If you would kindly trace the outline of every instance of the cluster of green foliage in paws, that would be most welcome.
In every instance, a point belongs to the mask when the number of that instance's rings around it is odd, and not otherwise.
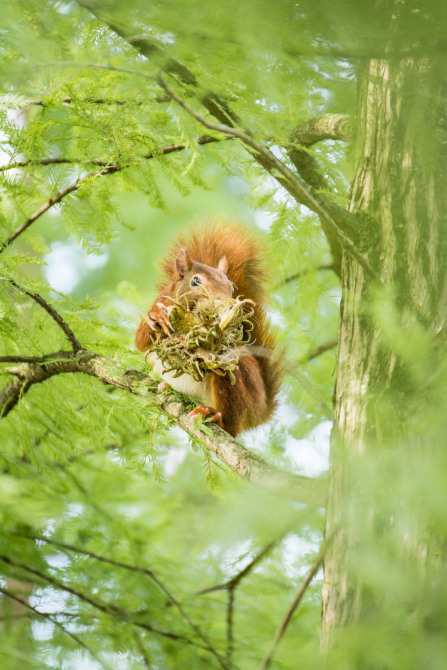
[[[176,377],[186,373],[190,375],[197,381],[202,381],[209,370],[221,376],[228,375],[232,383],[236,382],[233,373],[238,363],[238,347],[249,344],[252,325],[250,318],[254,311],[248,307],[252,300],[230,298],[222,300],[206,297],[196,300],[191,306],[186,299],[172,301],[175,303],[167,308],[173,332],[167,336],[158,328],[150,351],[154,351],[161,360],[165,372],[174,372]]]

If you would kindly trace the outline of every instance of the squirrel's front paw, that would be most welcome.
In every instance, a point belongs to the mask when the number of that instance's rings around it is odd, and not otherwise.
[[[166,306],[162,303],[158,302],[151,310],[145,318],[146,322],[152,330],[155,330],[157,325],[161,327],[163,331],[168,336],[173,329],[168,313]]]

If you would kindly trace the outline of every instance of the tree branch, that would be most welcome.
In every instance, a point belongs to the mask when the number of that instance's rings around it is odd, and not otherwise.
[[[172,144],[149,153],[130,158],[128,162],[101,161],[97,159],[65,158],[60,158],[46,157],[36,160],[30,159],[28,160],[16,161],[0,167],[0,173],[12,169],[22,168],[31,165],[43,165],[45,166],[55,164],[90,164],[103,167],[119,166],[120,170],[136,162],[140,161],[149,160],[164,155],[188,149],[190,147],[186,145],[176,144]],[[203,135],[196,140],[199,146],[222,141],[221,138]],[[229,140],[234,138],[225,138]]]
[[[79,178],[69,186],[59,191],[56,195],[52,197],[22,224],[8,237],[6,241],[0,244],[0,254],[6,248],[35,221],[53,206],[61,201],[65,197],[79,188],[86,180],[107,174],[110,174],[121,170],[121,166],[115,164],[91,173]]]
[[[323,174],[320,166],[316,158],[306,150],[318,142],[328,139],[339,140],[347,140],[350,134],[350,117],[342,114],[325,114],[308,120],[293,130],[290,137],[290,142],[286,147],[288,155],[294,165],[305,182],[316,189],[324,189],[329,190],[329,186]]]
[[[32,356],[14,355],[10,355],[0,356],[0,363],[33,363],[40,364],[46,360],[50,360],[59,357],[60,354],[63,357],[70,356],[72,352],[68,351],[63,351],[41,356]]]
[[[352,134],[352,120],[349,115],[341,114],[324,114],[312,118],[298,125],[292,132],[290,138],[292,142],[308,147],[312,146],[317,143],[328,139],[344,141],[350,141]]]
[[[179,400],[179,395],[169,391],[157,392],[157,383],[153,378],[135,370],[127,370],[116,361],[82,349],[76,353],[59,352],[57,360],[42,359],[41,364],[26,362],[14,367],[4,368],[6,373],[13,375],[18,379],[5,387],[0,395],[4,408],[17,390],[15,386],[19,381],[30,385],[40,383],[55,375],[69,373],[83,373],[97,378],[105,384],[110,384],[147,400],[194,438],[244,480],[265,488],[278,495],[312,505],[324,505],[326,486],[325,479],[314,479],[284,471],[264,461],[261,457],[247,449],[215,424],[207,424],[203,430],[188,415],[190,408],[185,401]],[[3,409],[0,402],[0,416]]]
[[[137,631],[134,631],[134,635],[133,637],[142,657],[145,667],[150,668],[152,667],[147,653],[143,643],[141,639],[140,635],[138,635]]]
[[[322,565],[326,547],[323,547],[317,559],[308,574],[292,603],[288,609],[284,618],[276,632],[270,649],[260,665],[260,670],[267,670],[271,663],[275,652],[286,630],[295,611],[299,605],[313,579]]]
[[[172,76],[175,80],[194,92],[195,96],[205,109],[221,123],[229,127],[240,126],[240,119],[230,108],[226,101],[215,93],[201,88],[196,76],[185,66],[168,55],[159,41],[148,35],[135,35],[122,24],[117,24],[108,10],[95,1],[89,0],[75,0],[79,5],[90,11],[93,15],[130,44],[140,53],[157,65],[161,71]],[[341,246],[348,247],[341,240],[336,230],[339,226],[345,235],[356,241],[358,235],[357,218],[353,215],[322,194],[315,192],[302,184],[291,171],[286,175],[277,169],[279,161],[269,152],[270,156],[257,148],[249,145],[249,151],[255,160],[275,178],[298,202],[307,206],[319,216],[333,256],[337,273],[340,274],[341,262]],[[372,268],[363,266],[366,272],[371,276]],[[355,254],[355,248],[349,252]]]
[[[21,286],[11,279],[6,279],[14,288],[31,298],[45,310],[61,329],[71,344],[74,352],[75,352],[83,348],[76,336],[60,314],[55,309],[55,308],[37,293],[28,290]]]
[[[233,627],[234,615],[235,593],[235,587],[228,589],[227,613],[226,614],[227,642],[226,658],[229,664],[232,664],[232,659],[234,647],[234,640]]]
[[[328,351],[336,347],[338,343],[338,338],[334,338],[320,345],[309,352],[298,360],[298,364],[301,365],[306,363],[318,357]]]
[[[281,288],[284,285],[291,282],[302,278],[302,277],[314,272],[319,271],[331,270],[335,272],[335,268],[333,264],[323,264],[313,268],[307,268],[292,275],[288,276],[284,279],[276,284],[273,289]]]
[[[43,618],[50,621],[64,633],[73,639],[76,643],[82,647],[103,667],[104,666],[90,648],[76,635],[68,630],[57,620],[54,614],[42,612],[38,610],[25,600],[16,595],[10,590],[0,586],[0,593],[14,601],[19,603],[25,608],[29,610],[38,617]],[[62,613],[66,616],[72,616],[71,614]]]
[[[97,160],[75,159],[46,157],[36,160],[32,159],[17,161],[4,165],[0,166],[0,172],[4,172],[12,169],[16,169],[26,167],[30,165],[43,165],[76,164],[93,164],[99,166],[109,166],[111,162],[106,162]]]
[[[181,604],[160,580],[153,571],[147,568],[142,568],[122,562],[113,560],[70,544],[63,543],[46,537],[12,531],[10,534],[33,541],[43,542],[62,550],[79,554],[86,556],[100,562],[130,571],[142,574],[150,578],[167,597],[169,602],[177,608],[182,616],[191,628],[204,643],[210,652],[218,658],[218,654],[208,639],[191,619]]]
[[[0,555],[0,561],[14,568],[17,568],[35,576],[42,582],[50,585],[54,588],[67,592],[101,612],[121,622],[125,622],[166,638],[185,642],[194,646],[204,647],[198,644],[186,636],[166,630],[160,629],[148,622],[141,621],[141,612],[133,612],[122,608],[116,605],[103,602],[99,600],[94,600],[91,596],[84,593],[35,568],[4,555]],[[225,670],[227,670],[227,666],[221,657],[218,657],[221,667]]]
[[[74,102],[83,102],[93,104],[115,105],[122,106],[141,106],[144,101],[134,100],[126,100],[102,98],[86,98],[82,100],[74,99],[70,97],[63,97],[58,104],[69,105]],[[52,105],[43,99],[38,100],[27,101],[27,106],[34,106],[49,107]],[[7,103],[1,103],[6,105]]]
[[[5,386],[0,393],[0,418],[6,417],[12,409],[16,406],[20,399],[31,387],[31,382],[23,381],[19,379],[14,379],[13,381]]]
[[[207,128],[240,139],[244,144],[252,149],[256,158],[275,179],[281,183],[296,200],[318,214],[323,225],[338,242],[345,251],[351,254],[362,267],[367,275],[379,283],[382,283],[380,278],[367,260],[343,231],[328,212],[330,201],[325,202],[324,208],[313,192],[294,174],[264,145],[240,129],[235,127],[211,122],[197,112],[159,77],[159,82],[162,87],[178,104],[194,118]],[[356,231],[350,230],[351,235]]]
[[[43,612],[39,611],[39,615],[61,617],[74,618],[78,617],[78,614],[64,611],[52,612]],[[31,614],[26,612],[21,613],[13,613],[6,615],[0,616],[0,622],[6,621],[10,619],[14,619],[25,618],[31,616]]]

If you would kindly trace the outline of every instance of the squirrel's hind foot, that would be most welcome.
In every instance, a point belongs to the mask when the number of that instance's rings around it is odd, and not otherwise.
[[[210,421],[217,423],[219,427],[223,428],[222,418],[222,414],[214,408],[207,406],[203,405],[199,405],[189,413],[187,417],[195,418],[200,415],[203,419],[211,415]]]

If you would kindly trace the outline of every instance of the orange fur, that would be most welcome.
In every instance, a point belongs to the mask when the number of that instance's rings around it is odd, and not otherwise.
[[[227,278],[236,285],[234,295],[255,300],[251,339],[255,347],[248,355],[242,355],[235,373],[236,383],[231,385],[229,378],[211,374],[211,394],[214,406],[222,415],[223,427],[234,436],[242,430],[254,427],[268,420],[276,407],[276,401],[282,376],[280,357],[274,353],[276,343],[265,312],[266,293],[265,288],[266,272],[261,245],[250,233],[239,225],[212,222],[188,231],[176,238],[161,263],[164,280],[159,284],[160,294],[148,314],[157,314],[157,303],[169,304],[169,300],[162,296],[174,296],[178,282],[175,262],[181,248],[185,246],[192,260],[215,269],[224,255],[228,261]],[[149,349],[151,342],[151,330],[143,319],[136,333],[136,346],[141,352]]]

